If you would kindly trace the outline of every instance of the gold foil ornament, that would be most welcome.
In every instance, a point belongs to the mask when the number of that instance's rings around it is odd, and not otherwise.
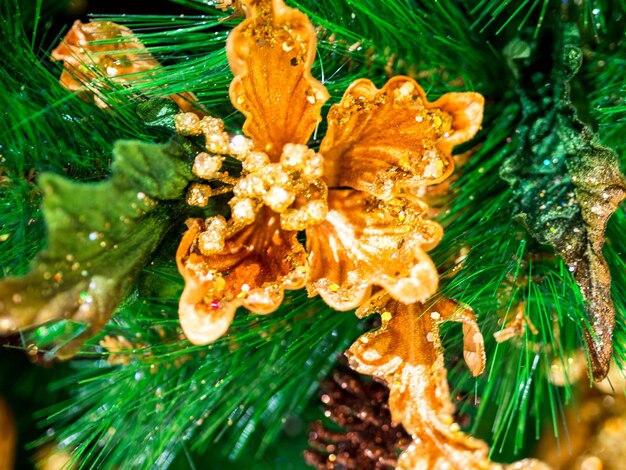
[[[186,283],[180,306],[181,323],[186,336],[197,345],[211,342],[226,332],[238,305],[257,313],[271,313],[281,304],[284,289],[307,287],[311,296],[319,293],[330,306],[341,311],[357,307],[369,298],[372,286],[385,287],[394,298],[408,303],[425,300],[437,290],[438,274],[426,251],[436,245],[444,232],[438,224],[427,219],[427,205],[410,194],[416,185],[436,184],[452,172],[451,147],[472,138],[481,125],[483,97],[476,93],[451,93],[430,104],[418,84],[408,77],[395,77],[380,91],[368,80],[357,80],[329,113],[329,130],[318,152],[306,146],[321,118],[320,109],[330,96],[323,85],[310,74],[316,47],[315,29],[305,14],[286,6],[282,0],[251,0],[240,2],[248,17],[228,36],[227,53],[234,78],[230,88],[231,103],[246,116],[242,135],[230,136],[219,119],[186,113],[176,116],[176,128],[181,135],[204,135],[206,150],[195,157],[193,172],[207,182],[190,186],[189,204],[204,206],[220,183],[220,191],[232,189],[231,218],[192,219],[177,254],[178,267]],[[222,165],[229,157],[241,161],[241,174],[234,178]],[[296,231],[306,231],[307,253],[295,238]]]
[[[120,84],[145,82],[150,79],[149,71],[161,67],[160,63],[152,56],[141,42],[135,38],[134,33],[127,27],[108,21],[93,21],[86,24],[77,19],[60,44],[52,51],[51,56],[54,61],[62,61],[64,66],[60,81],[65,88],[78,93],[80,97],[86,101],[94,101],[97,106],[104,109],[109,107],[101,90],[106,88],[107,79]],[[167,96],[178,104],[180,110],[204,114],[193,104],[198,99],[191,93],[182,93]]]

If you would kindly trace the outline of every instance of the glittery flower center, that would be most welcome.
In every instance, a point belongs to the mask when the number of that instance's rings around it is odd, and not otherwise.
[[[231,138],[225,130],[221,120],[210,117],[198,118],[194,113],[184,113],[176,116],[175,120],[178,133],[185,135],[204,135],[206,148],[211,153],[201,152],[195,158],[192,169],[195,175],[205,180],[216,180],[228,185],[234,195],[229,204],[231,208],[231,223],[238,228],[253,223],[262,207],[266,206],[279,215],[282,229],[293,231],[303,230],[310,226],[323,222],[328,211],[327,198],[327,188],[322,178],[324,165],[322,155],[302,144],[285,144],[278,162],[272,162],[268,154],[256,149],[252,140],[241,135],[237,135]],[[196,183],[190,186],[187,200],[188,204],[202,207],[207,205],[210,197],[217,192],[207,183]],[[240,176],[235,179],[221,169],[226,155],[241,162],[242,167]],[[226,227],[217,233],[226,233]],[[206,227],[214,227],[211,223]]]

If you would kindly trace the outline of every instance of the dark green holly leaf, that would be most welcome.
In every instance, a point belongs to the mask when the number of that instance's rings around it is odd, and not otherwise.
[[[136,110],[137,114],[147,125],[157,127],[163,127],[175,131],[174,116],[180,112],[178,105],[172,100],[165,98],[152,98],[138,105]]]
[[[579,286],[587,305],[585,332],[594,379],[599,381],[606,376],[612,355],[612,333],[615,321],[615,314],[610,292],[610,273],[602,253],[606,223],[626,195],[626,184],[615,153],[601,144],[590,128],[581,122],[572,98],[572,81],[581,66],[582,52],[578,45],[579,38],[575,26],[567,25],[561,30],[548,33],[528,60],[524,60],[520,72],[522,79],[519,94],[521,98],[522,118],[515,137],[516,149],[501,168],[501,175],[512,187],[516,217],[537,241],[551,246],[569,267]],[[550,61],[545,53],[547,46],[555,50]]]
[[[164,146],[133,141],[118,141],[113,149],[114,159],[111,177],[106,181],[94,183],[82,183],[69,180],[57,175],[45,174],[40,177],[39,183],[44,193],[43,208],[48,231],[48,248],[36,257],[31,272],[22,277],[8,278],[0,282],[0,334],[46,323],[52,320],[68,319],[87,325],[86,331],[59,349],[59,357],[68,357],[75,353],[85,339],[101,328],[109,319],[127,291],[133,280],[145,265],[170,226],[172,214],[177,200],[183,197],[186,186],[191,178],[189,153],[182,143],[174,141]]]

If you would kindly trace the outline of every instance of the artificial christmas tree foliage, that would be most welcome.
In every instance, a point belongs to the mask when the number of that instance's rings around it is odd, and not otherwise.
[[[5,279],[0,282],[0,334],[15,334],[59,375],[44,409],[36,413],[43,431],[30,446],[55,451],[77,468],[304,468],[307,464],[323,468],[551,468],[532,457],[535,442],[563,432],[556,426],[586,385],[554,370],[569,357],[587,358],[591,380],[606,377],[611,359],[623,363],[624,325],[623,200],[622,81],[610,70],[623,61],[623,5],[551,4],[515,9],[500,2],[330,1],[251,0],[213,3],[179,0],[187,13],[176,18],[147,15],[80,19],[49,47],[37,46],[43,27],[62,29],[52,22],[56,9],[44,1],[34,12],[6,0],[3,36],[8,39],[3,97],[14,112],[3,133],[3,195],[20,203],[4,205],[1,250]],[[343,371],[322,398],[339,428],[315,423],[306,457],[306,421],[315,421],[317,388],[344,351],[352,368],[377,382]],[[15,384],[28,392],[41,373],[33,364]],[[22,429],[34,429],[32,410],[15,413]],[[2,384],[13,409],[25,406]],[[22,433],[16,458],[24,464]],[[585,463],[602,466],[602,454]]]

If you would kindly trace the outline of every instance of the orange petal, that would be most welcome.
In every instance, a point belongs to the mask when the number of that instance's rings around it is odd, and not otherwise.
[[[51,55],[53,60],[65,62],[60,82],[67,88],[73,91],[82,89],[85,84],[101,76],[106,76],[110,78],[147,71],[161,66],[139,41],[134,39],[132,31],[128,28],[109,21],[83,23],[77,19],[59,46],[52,51]]]
[[[471,92],[453,93],[448,93],[442,96],[434,102],[427,104],[427,109],[432,110],[439,110],[452,116],[453,120],[450,131],[442,136],[437,142],[437,146],[442,154],[451,155],[454,146],[461,144],[468,141],[475,136],[481,126],[483,116],[484,104],[484,97],[478,93]]]
[[[443,181],[453,170],[452,147],[471,138],[478,131],[482,119],[483,97],[477,93],[449,93],[433,103],[428,103],[424,91],[411,77],[393,77],[380,91],[370,80],[361,79],[354,82],[345,93],[341,102],[332,106],[328,116],[328,131],[321,145],[320,152],[325,158],[325,176],[330,187],[347,186],[373,194],[388,200],[403,187],[431,185]]]
[[[389,407],[393,421],[401,424],[413,438],[413,444],[399,457],[397,469],[431,468],[460,468],[485,469],[494,468],[488,458],[488,448],[484,442],[462,433],[454,422],[454,406],[451,400],[439,330],[441,321],[459,319],[455,302],[445,299],[438,302],[430,309],[419,303],[407,305],[394,300],[384,291],[372,298],[371,302],[359,309],[356,314],[360,317],[379,312],[383,321],[381,328],[360,337],[350,348],[347,354],[352,368],[363,374],[372,375],[385,381],[390,388]],[[462,315],[470,314],[461,309]]]
[[[484,370],[486,363],[486,357],[484,349],[484,339],[480,330],[473,310],[467,305],[448,298],[441,297],[428,312],[430,316],[440,321],[452,321],[461,323],[464,341],[464,359],[473,376],[475,377],[481,374]]]
[[[316,40],[315,31],[307,16],[299,11],[286,6],[282,0],[248,0],[245,4],[248,18],[230,33],[227,43],[227,54],[234,77],[230,87],[230,95],[233,105],[245,115],[244,132],[254,140],[257,150],[268,153],[272,161],[278,161],[284,145],[288,143],[306,144],[319,121],[321,107],[329,96],[324,86],[309,74],[315,56]]]
[[[383,287],[395,298],[406,303],[425,300],[437,290],[438,274],[433,263],[424,250],[434,247],[443,235],[442,227],[435,222],[423,219],[427,207],[416,199],[408,197],[398,198],[385,203],[362,192],[351,190],[330,190],[328,199],[329,211],[325,221],[321,224],[307,228],[307,250],[309,254],[310,281],[307,287],[311,295],[319,293],[328,305],[337,310],[347,310],[357,307],[367,299],[374,284]]]
[[[51,56],[54,61],[63,61],[64,67],[60,80],[61,84],[70,91],[78,91],[83,99],[89,100],[93,99],[100,108],[109,107],[100,97],[98,88],[102,87],[104,76],[115,82],[133,82],[144,81],[149,77],[142,73],[161,67],[160,63],[155,59],[129,28],[109,21],[94,21],[87,23],[76,20],[60,45],[52,51]],[[198,99],[191,93],[183,93],[176,95],[171,95],[167,97],[174,100],[181,110],[203,115],[202,111],[192,104]]]
[[[198,240],[207,224],[200,219],[188,219],[189,228],[182,240],[177,252],[178,269],[185,280],[185,287],[180,299],[179,310],[180,322],[186,336],[193,344],[206,344],[215,340],[224,334],[230,326],[237,308],[243,306],[255,313],[266,314],[275,311],[282,302],[285,289],[298,289],[303,287],[306,281],[306,255],[302,246],[296,239],[296,232],[288,232],[281,229],[278,215],[266,209],[261,211],[255,222],[228,235],[221,250],[216,254],[204,255],[200,252]]]

